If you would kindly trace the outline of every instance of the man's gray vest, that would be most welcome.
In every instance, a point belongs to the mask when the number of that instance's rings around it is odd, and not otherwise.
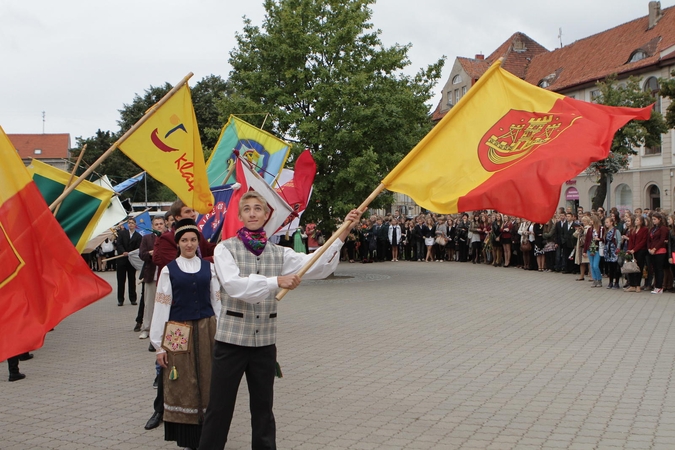
[[[229,296],[221,286],[221,295],[222,307],[215,339],[219,341],[240,346],[257,347],[275,344],[276,340],[277,316],[277,309],[276,290],[272,291],[266,299],[256,304],[251,304]],[[262,254],[258,257],[246,249],[244,245],[237,236],[221,242],[232,255],[240,271],[240,277],[247,277],[252,274],[258,274],[268,277],[278,276],[282,273],[284,249],[268,241]]]

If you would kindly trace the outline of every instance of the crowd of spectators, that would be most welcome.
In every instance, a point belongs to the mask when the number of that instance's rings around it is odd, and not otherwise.
[[[675,238],[674,215],[669,215],[659,210],[638,209],[619,212],[615,207],[606,212],[603,208],[585,212],[581,207],[576,211],[560,207],[553,218],[545,223],[536,223],[497,212],[483,211],[453,215],[421,214],[415,217],[405,217],[397,213],[361,219],[360,227],[354,229],[345,243],[343,259],[353,262],[371,263],[388,261],[443,262],[460,262],[536,271],[577,274],[576,281],[592,280],[592,287],[603,287],[603,279],[607,279],[606,289],[623,289],[628,292],[646,291],[657,294],[667,291],[675,292],[673,285]],[[637,263],[640,272],[621,274],[623,262],[631,260]]]

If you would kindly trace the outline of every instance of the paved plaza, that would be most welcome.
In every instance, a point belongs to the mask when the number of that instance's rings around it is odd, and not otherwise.
[[[285,377],[276,381],[275,406],[279,449],[675,449],[675,294],[652,295],[590,288],[591,283],[575,281],[576,276],[458,263],[389,262],[377,264],[340,264],[336,279],[307,282],[280,302],[279,313],[278,357]],[[9,384],[5,362],[0,387],[0,450],[37,449],[175,449],[176,444],[163,441],[163,427],[146,432],[143,427],[152,412],[154,356],[132,330],[137,308],[129,305],[118,307],[114,293],[64,320],[29,361],[20,363],[27,379]],[[227,449],[249,449],[251,440],[246,385],[243,381]],[[103,277],[113,284],[114,274],[108,271]]]

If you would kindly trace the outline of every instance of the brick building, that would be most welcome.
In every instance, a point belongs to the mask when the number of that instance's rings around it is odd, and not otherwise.
[[[7,134],[11,142],[17,150],[25,165],[29,165],[32,158],[34,158],[65,171],[69,171],[68,159],[71,146],[70,139],[70,134],[64,133],[59,134]]]

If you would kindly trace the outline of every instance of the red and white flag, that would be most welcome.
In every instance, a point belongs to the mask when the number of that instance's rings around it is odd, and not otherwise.
[[[258,192],[265,198],[271,210],[270,216],[264,227],[268,236],[272,236],[282,225],[287,218],[291,215],[293,211],[280,195],[276,192],[254,171],[250,167],[247,162],[243,162],[239,156],[236,163],[236,177],[237,183],[241,185],[232,195],[226,214],[222,232],[222,239],[224,240],[236,235],[238,230],[244,225],[239,219],[239,202],[242,196],[247,192],[251,190]]]

